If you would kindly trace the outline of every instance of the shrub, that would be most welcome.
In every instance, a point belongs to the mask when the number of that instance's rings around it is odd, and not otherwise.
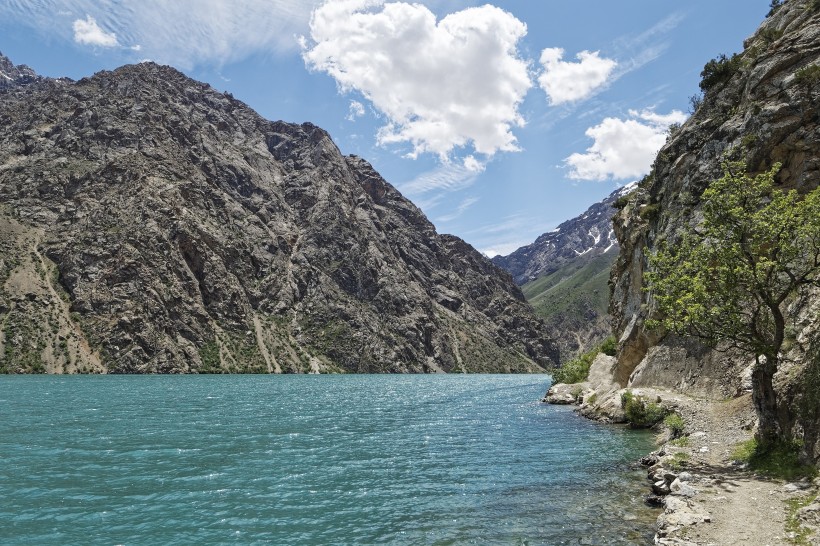
[[[625,391],[621,396],[621,403],[624,410],[627,421],[633,428],[648,428],[654,426],[664,419],[667,412],[662,406],[653,402],[648,402],[640,396],[636,396],[629,391]]]
[[[737,53],[728,58],[724,53],[707,62],[701,74],[700,88],[704,92],[719,84],[725,83],[740,69],[741,63],[741,57]]]
[[[600,352],[601,352],[608,356],[615,356],[617,351],[617,339],[613,336],[609,336],[602,343],[600,347]]]
[[[672,439],[679,438],[683,433],[685,424],[680,414],[674,412],[667,414],[663,421],[665,425],[668,427],[672,435]]]
[[[775,14],[778,9],[783,5],[784,1],[785,0],[771,0],[770,7],[770,11],[767,13],[766,18],[770,17]]]
[[[613,336],[609,336],[601,345],[585,353],[566,363],[553,371],[553,379],[554,383],[562,383],[569,384],[582,382],[587,380],[590,367],[597,355],[601,352],[609,356],[615,356],[617,348],[617,341]]]
[[[673,439],[669,442],[671,446],[672,445],[676,447],[687,447],[689,444],[689,437],[687,436],[682,436],[677,438]]]
[[[613,204],[613,207],[619,210],[621,210],[625,208],[632,196],[632,193],[620,196]]]
[[[590,367],[599,350],[596,349],[583,354],[565,364],[553,371],[553,377],[554,383],[565,383],[569,384],[582,382],[587,379]]]
[[[692,114],[696,113],[701,106],[703,102],[703,94],[696,94],[698,95],[693,95],[689,97],[689,113]]]

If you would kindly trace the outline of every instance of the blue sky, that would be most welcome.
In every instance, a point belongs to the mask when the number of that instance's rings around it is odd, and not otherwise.
[[[698,92],[699,74],[705,62],[719,54],[737,52],[767,14],[769,0],[630,0],[622,3],[609,0],[496,0],[491,4],[466,0],[428,0],[413,3],[370,0],[0,0],[0,50],[17,64],[26,63],[42,75],[78,78],[128,63],[150,60],[171,65],[244,101],[266,118],[297,122],[310,121],[328,130],[343,153],[361,155],[424,211],[440,232],[458,235],[486,254],[510,253],[646,172],[669,124],[686,119],[689,97]]]

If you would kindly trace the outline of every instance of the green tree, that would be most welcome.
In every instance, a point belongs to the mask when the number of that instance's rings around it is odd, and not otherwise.
[[[645,277],[648,293],[657,306],[659,324],[674,332],[696,336],[713,344],[724,342],[755,357],[753,372],[753,398],[760,422],[758,437],[763,446],[790,439],[794,421],[793,411],[784,403],[779,405],[773,386],[773,377],[778,368],[786,327],[784,308],[801,287],[818,284],[820,268],[820,188],[802,197],[794,190],[786,192],[775,187],[774,178],[781,165],[754,177],[748,175],[742,162],[724,163],[724,176],[712,183],[702,196],[703,221],[685,232],[675,245],[661,244],[649,258],[650,267]]]

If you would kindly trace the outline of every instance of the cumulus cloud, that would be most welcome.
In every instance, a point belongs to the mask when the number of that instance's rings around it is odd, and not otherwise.
[[[630,109],[628,119],[606,118],[599,124],[588,129],[585,134],[595,142],[583,153],[575,153],[564,160],[570,168],[569,177],[573,179],[596,180],[636,178],[648,172],[657,153],[666,141],[667,130],[671,124],[684,122],[687,117],[684,113],[676,110],[664,115],[658,114],[651,110],[636,111]]]
[[[74,41],[80,44],[103,47],[115,47],[119,45],[116,34],[104,31],[92,16],[87,15],[85,20],[79,19],[73,21]]]
[[[613,60],[600,57],[599,52],[582,51],[576,55],[578,62],[563,62],[564,50],[560,48],[548,48],[543,50],[540,59],[544,72],[539,76],[538,81],[542,89],[547,93],[550,103],[554,105],[581,100],[590,96],[599,88],[606,84],[618,63]]]
[[[125,2],[118,0],[40,0],[34,1],[0,0],[0,12],[3,18],[47,34],[70,40],[76,36],[88,39],[92,45],[111,47],[118,45],[160,62],[186,69],[202,63],[222,64],[242,59],[254,53],[291,52],[299,50],[297,37],[307,31],[311,11],[320,0],[245,0],[238,2],[227,0],[141,0],[137,2]],[[93,24],[104,30],[94,34]],[[75,28],[80,23],[79,34]]]
[[[411,158],[428,151],[446,159],[455,148],[471,146],[475,152],[489,156],[497,152],[519,150],[512,129],[525,124],[517,109],[531,86],[527,62],[519,57],[516,45],[526,33],[526,25],[507,12],[489,5],[467,9],[450,14],[440,20],[424,5],[399,2],[384,4],[370,0],[332,0],[324,3],[313,12],[310,25],[310,40],[304,40],[303,58],[308,68],[330,74],[337,82],[342,92],[355,90],[363,94],[389,121],[378,131],[377,140],[381,145],[408,143],[412,145]]]

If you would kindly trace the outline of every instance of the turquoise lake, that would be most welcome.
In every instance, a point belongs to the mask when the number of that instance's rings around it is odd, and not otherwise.
[[[648,487],[633,462],[654,447],[652,435],[586,421],[567,408],[540,404],[550,378],[542,375],[348,376],[13,376],[0,378],[0,544],[25,544],[648,544],[657,513],[642,505]]]

